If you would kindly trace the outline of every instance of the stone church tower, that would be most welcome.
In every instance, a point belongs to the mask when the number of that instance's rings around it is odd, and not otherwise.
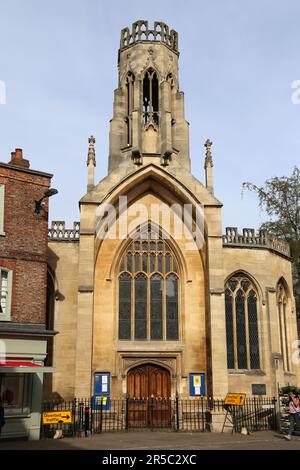
[[[75,222],[73,230],[66,230],[63,222],[53,222],[49,234],[49,304],[53,326],[59,333],[54,339],[53,360],[56,371],[53,377],[52,391],[66,399],[93,395],[97,374],[107,374],[111,397],[130,396],[163,396],[207,394],[222,397],[229,391],[236,392],[275,394],[279,385],[297,382],[298,367],[293,363],[292,354],[297,333],[289,251],[285,244],[262,232],[257,235],[253,229],[244,229],[241,235],[236,228],[228,228],[223,236],[221,221],[222,203],[214,196],[212,142],[207,139],[204,153],[205,185],[191,174],[189,147],[189,125],[185,118],[183,93],[179,87],[178,64],[178,35],[165,24],[157,21],[151,30],[147,21],[138,21],[129,28],[122,29],[119,56],[118,88],[114,92],[113,116],[110,125],[108,175],[98,183],[93,180],[96,159],[93,136],[89,139],[87,192],[80,201],[80,224]],[[193,376],[201,377],[201,384],[197,380],[193,382]]]

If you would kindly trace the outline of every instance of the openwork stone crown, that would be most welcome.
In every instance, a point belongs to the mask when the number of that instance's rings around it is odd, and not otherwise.
[[[154,29],[149,29],[148,25],[148,21],[144,20],[140,20],[132,23],[132,33],[128,27],[121,30],[121,34],[120,49],[121,50],[140,41],[145,41],[160,42],[165,44],[169,47],[176,53],[178,53],[178,33],[174,30],[169,30],[169,27],[165,23],[161,22],[154,22]]]

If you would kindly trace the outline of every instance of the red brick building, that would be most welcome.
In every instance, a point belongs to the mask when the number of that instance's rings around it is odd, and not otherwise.
[[[30,169],[29,161],[23,158],[22,149],[16,149],[12,154],[9,163],[0,163],[0,383],[1,397],[5,408],[6,424],[2,431],[2,437],[16,436],[39,437],[40,411],[43,377],[44,372],[51,372],[51,368],[43,367],[47,356],[47,344],[54,333],[47,328],[46,308],[47,286],[47,246],[48,224],[48,199],[45,195],[50,187],[52,175]],[[36,200],[42,203],[36,211]]]

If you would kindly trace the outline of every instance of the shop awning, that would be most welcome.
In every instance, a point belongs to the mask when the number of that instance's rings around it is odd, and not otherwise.
[[[46,367],[40,364],[24,360],[7,360],[0,363],[0,373],[37,373],[52,373],[56,370],[52,367]]]

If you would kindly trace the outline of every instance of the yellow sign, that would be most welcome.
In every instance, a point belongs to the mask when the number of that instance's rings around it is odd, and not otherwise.
[[[71,411],[53,411],[49,412],[43,412],[43,424],[49,424],[68,423],[72,423],[72,415]]]
[[[193,383],[194,387],[199,386],[201,386],[201,376],[199,375],[194,375],[193,378]]]
[[[227,405],[239,406],[243,406],[246,398],[246,394],[244,393],[228,393],[226,396],[224,404]]]
[[[103,406],[107,405],[107,397],[105,396],[98,396],[100,397],[96,397],[97,403],[98,405],[102,405]]]

